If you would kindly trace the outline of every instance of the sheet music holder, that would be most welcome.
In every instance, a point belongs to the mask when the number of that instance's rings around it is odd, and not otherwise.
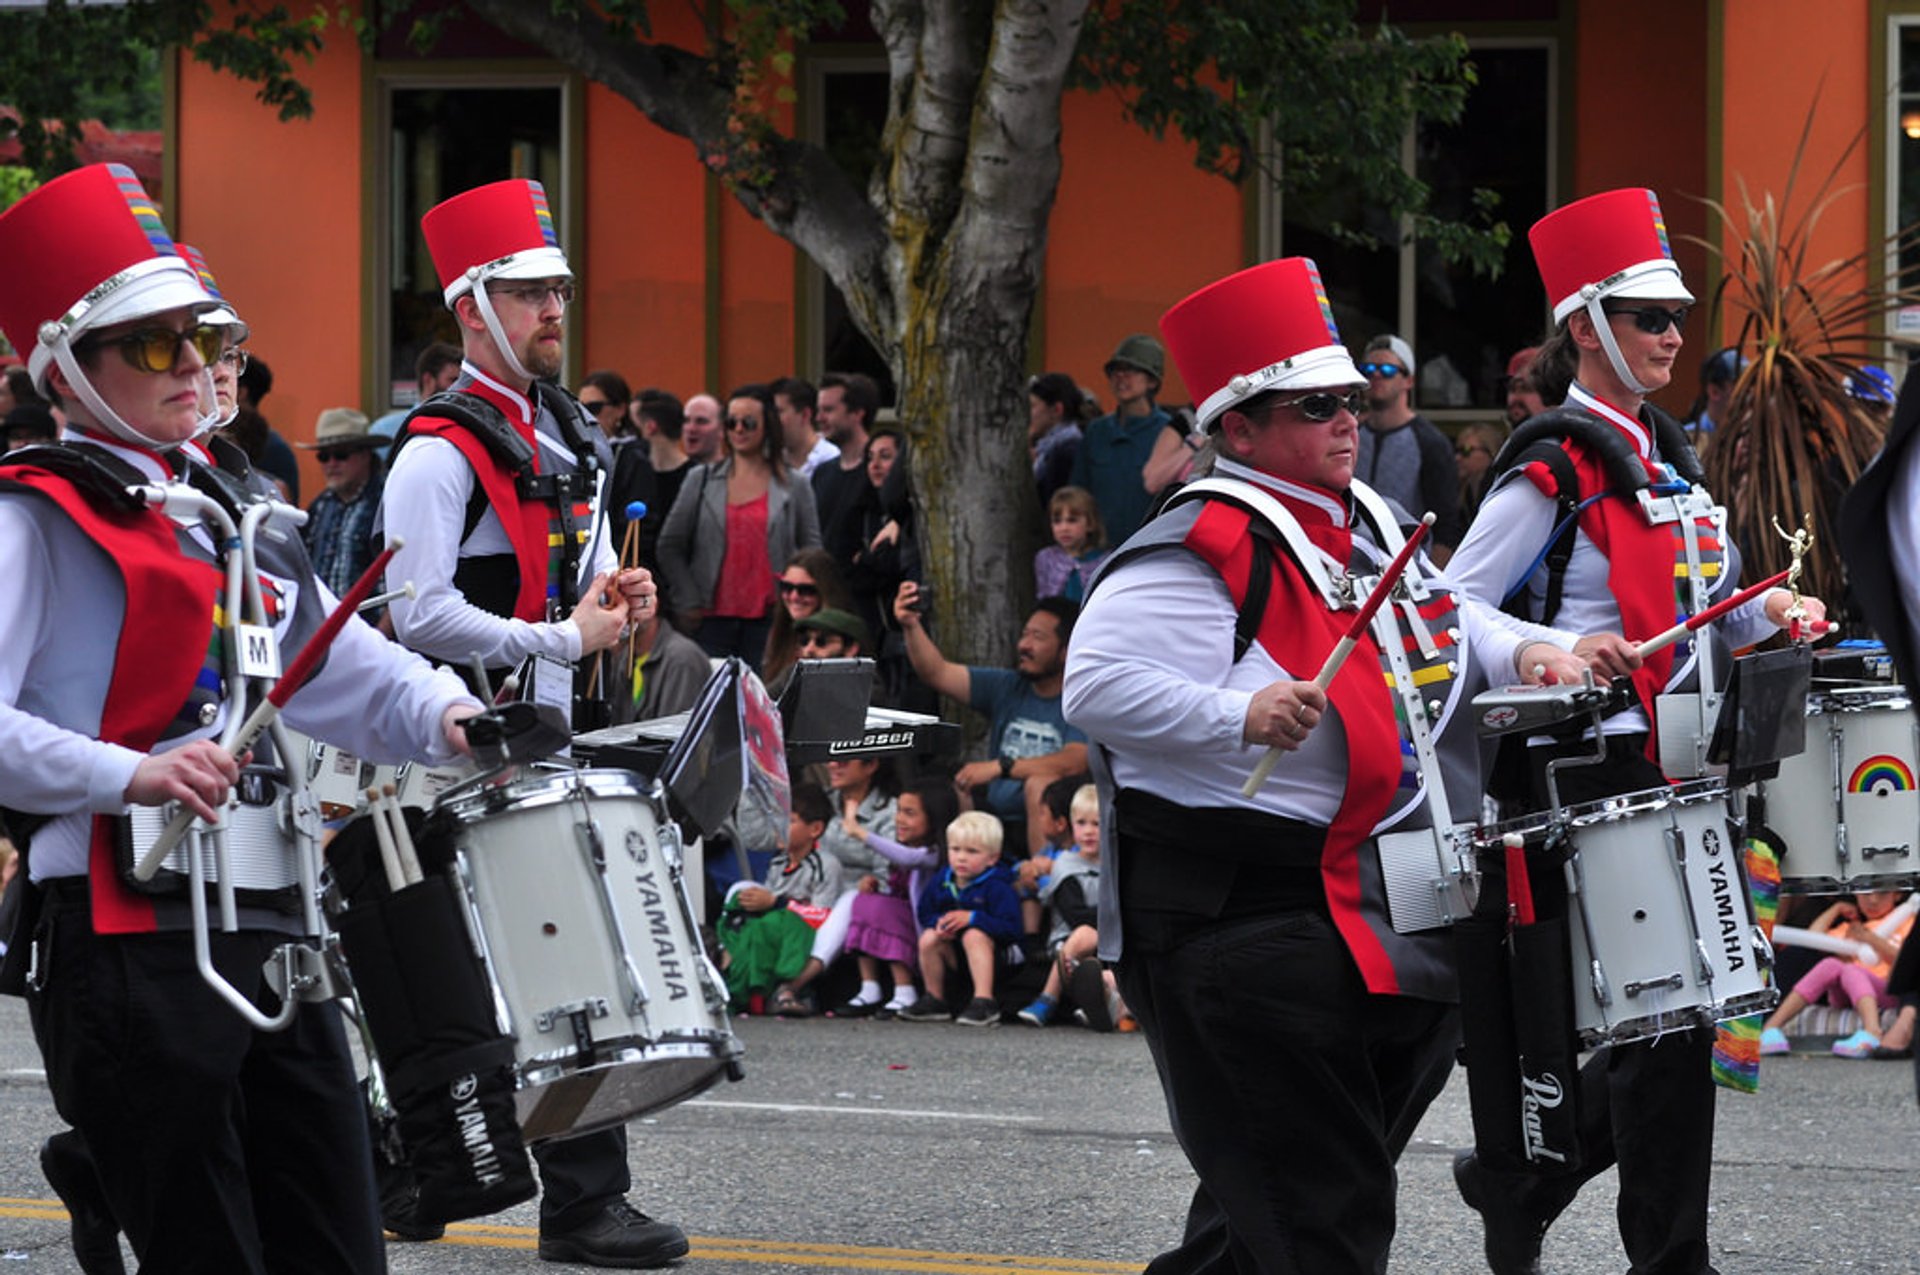
[[[1806,705],[1812,677],[1812,652],[1804,645],[1794,644],[1780,649],[1758,652],[1735,659],[1719,717],[1709,744],[1707,761],[1729,767],[1728,782],[1737,785],[1756,778],[1770,778],[1777,774],[1777,762],[1805,750]]]
[[[872,690],[875,662],[865,657],[797,661],[779,701],[785,740],[790,752],[794,747],[829,745],[860,739],[864,736]]]

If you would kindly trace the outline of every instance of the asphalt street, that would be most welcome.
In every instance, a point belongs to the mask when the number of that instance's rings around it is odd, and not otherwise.
[[[992,1029],[817,1019],[741,1021],[748,1078],[632,1126],[635,1201],[650,1212],[680,1223],[693,1238],[688,1275],[779,1275],[784,1272],[1000,1272],[1004,1275],[1099,1275],[1136,1271],[1177,1236],[1194,1179],[1170,1133],[1145,1043],[1138,1036],[1099,1036],[1074,1027]],[[1719,1096],[1713,1227],[1716,1266],[1727,1275],[1780,1275],[1803,1271],[1911,1272],[1920,1270],[1920,1178],[1913,1171],[1919,1122],[1911,1065],[1801,1054],[1766,1061],[1761,1094]],[[21,1002],[0,998],[0,1275],[56,1275],[79,1270],[67,1248],[65,1214],[39,1175],[35,1147],[60,1124],[47,1094]],[[1450,1150],[1470,1140],[1464,1085],[1458,1072],[1403,1159],[1394,1272],[1480,1271],[1478,1223],[1451,1188]],[[530,1204],[478,1223],[455,1225],[442,1242],[388,1246],[396,1274],[549,1270],[534,1258],[535,1212]],[[1612,1175],[1597,1179],[1549,1235],[1546,1268],[1561,1275],[1624,1271],[1612,1217]]]

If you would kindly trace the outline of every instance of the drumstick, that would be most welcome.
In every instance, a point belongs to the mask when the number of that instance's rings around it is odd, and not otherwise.
[[[414,599],[417,595],[413,581],[408,581],[402,587],[368,598],[356,609],[361,612],[369,611],[401,598]]]
[[[367,806],[390,891],[397,892],[405,887],[407,882],[398,857],[397,847],[387,821],[385,807],[380,790],[370,786],[365,791]]]
[[[389,563],[405,541],[394,536],[319,626],[320,627],[242,726],[231,747],[236,759],[246,753],[310,676],[343,627],[372,593]],[[149,881],[195,817],[192,811],[181,810],[134,869],[135,879]]]
[[[1423,517],[1390,563],[1343,636],[1339,640],[1313,680],[1323,692],[1327,689],[1405,570],[1418,546],[1436,520],[1436,515],[1429,510]],[[1283,752],[1276,746],[1270,746],[1241,788],[1242,796],[1251,798],[1266,781]]]
[[[395,784],[385,784],[382,790],[382,801],[391,822],[395,850],[405,882],[410,885],[421,882],[423,875],[404,810],[398,799]]]
[[[1789,576],[1789,570],[1783,570],[1768,579],[1738,591],[1733,595],[1710,606],[1660,634],[1639,644],[1636,651],[1642,659],[1678,641],[1688,633],[1696,630],[1764,592],[1782,583]]]

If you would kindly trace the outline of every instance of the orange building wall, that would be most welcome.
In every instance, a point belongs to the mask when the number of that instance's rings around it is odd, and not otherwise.
[[[317,415],[329,406],[360,406],[362,331],[361,153],[361,55],[353,40],[341,32],[300,76],[313,92],[313,117],[285,124],[255,100],[253,86],[183,58],[178,63],[178,126],[170,141],[177,159],[177,189],[167,196],[175,236],[202,249],[222,288],[251,326],[250,348],[270,363],[275,385],[261,411],[290,444],[311,440]],[[309,501],[324,483],[310,453],[302,452],[302,498]]]
[[[685,397],[700,387],[705,359],[704,177],[690,143],[651,124],[632,104],[600,85],[587,85],[584,160],[587,192],[584,251],[565,245],[581,267],[587,293],[578,328],[584,335],[582,371],[609,368],[623,375],[635,391],[654,385]]]
[[[1067,372],[1111,406],[1102,367],[1120,340],[1132,331],[1158,334],[1158,317],[1171,305],[1198,288],[1244,265],[1242,193],[1223,179],[1196,168],[1192,147],[1175,137],[1160,142],[1123,118],[1119,101],[1110,93],[1070,92],[1062,103],[1063,172],[1050,226],[1045,281],[1043,370]],[[1170,361],[1160,398],[1168,403],[1186,403],[1191,396]]]
[[[1788,182],[1796,146],[1818,93],[1818,105],[1801,170],[1782,213],[1782,224],[1790,224],[1808,209],[1822,181],[1841,162],[1832,190],[1851,187],[1823,212],[1806,258],[1810,267],[1855,255],[1865,247],[1869,230],[1869,146],[1861,133],[1874,106],[1869,97],[1870,0],[1822,0],[1814,22],[1806,5],[1789,0],[1727,0],[1723,110],[1722,198],[1741,232],[1745,231],[1738,181],[1744,178],[1748,194],[1757,202],[1770,192],[1777,202],[1788,199]]]

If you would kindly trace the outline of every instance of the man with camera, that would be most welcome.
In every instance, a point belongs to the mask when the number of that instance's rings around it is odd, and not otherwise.
[[[964,797],[984,787],[984,799],[974,803],[1007,821],[1025,824],[1029,852],[1039,849],[1043,821],[1039,816],[1044,789],[1055,780],[1087,771],[1086,735],[1066,722],[1060,703],[1068,640],[1079,609],[1076,604],[1059,597],[1041,599],[1023,627],[1016,644],[1016,662],[1013,670],[956,664],[945,658],[924,628],[926,587],[911,581],[902,583],[893,608],[916,676],[939,693],[960,701],[990,718],[989,760],[967,763],[954,776]]]

